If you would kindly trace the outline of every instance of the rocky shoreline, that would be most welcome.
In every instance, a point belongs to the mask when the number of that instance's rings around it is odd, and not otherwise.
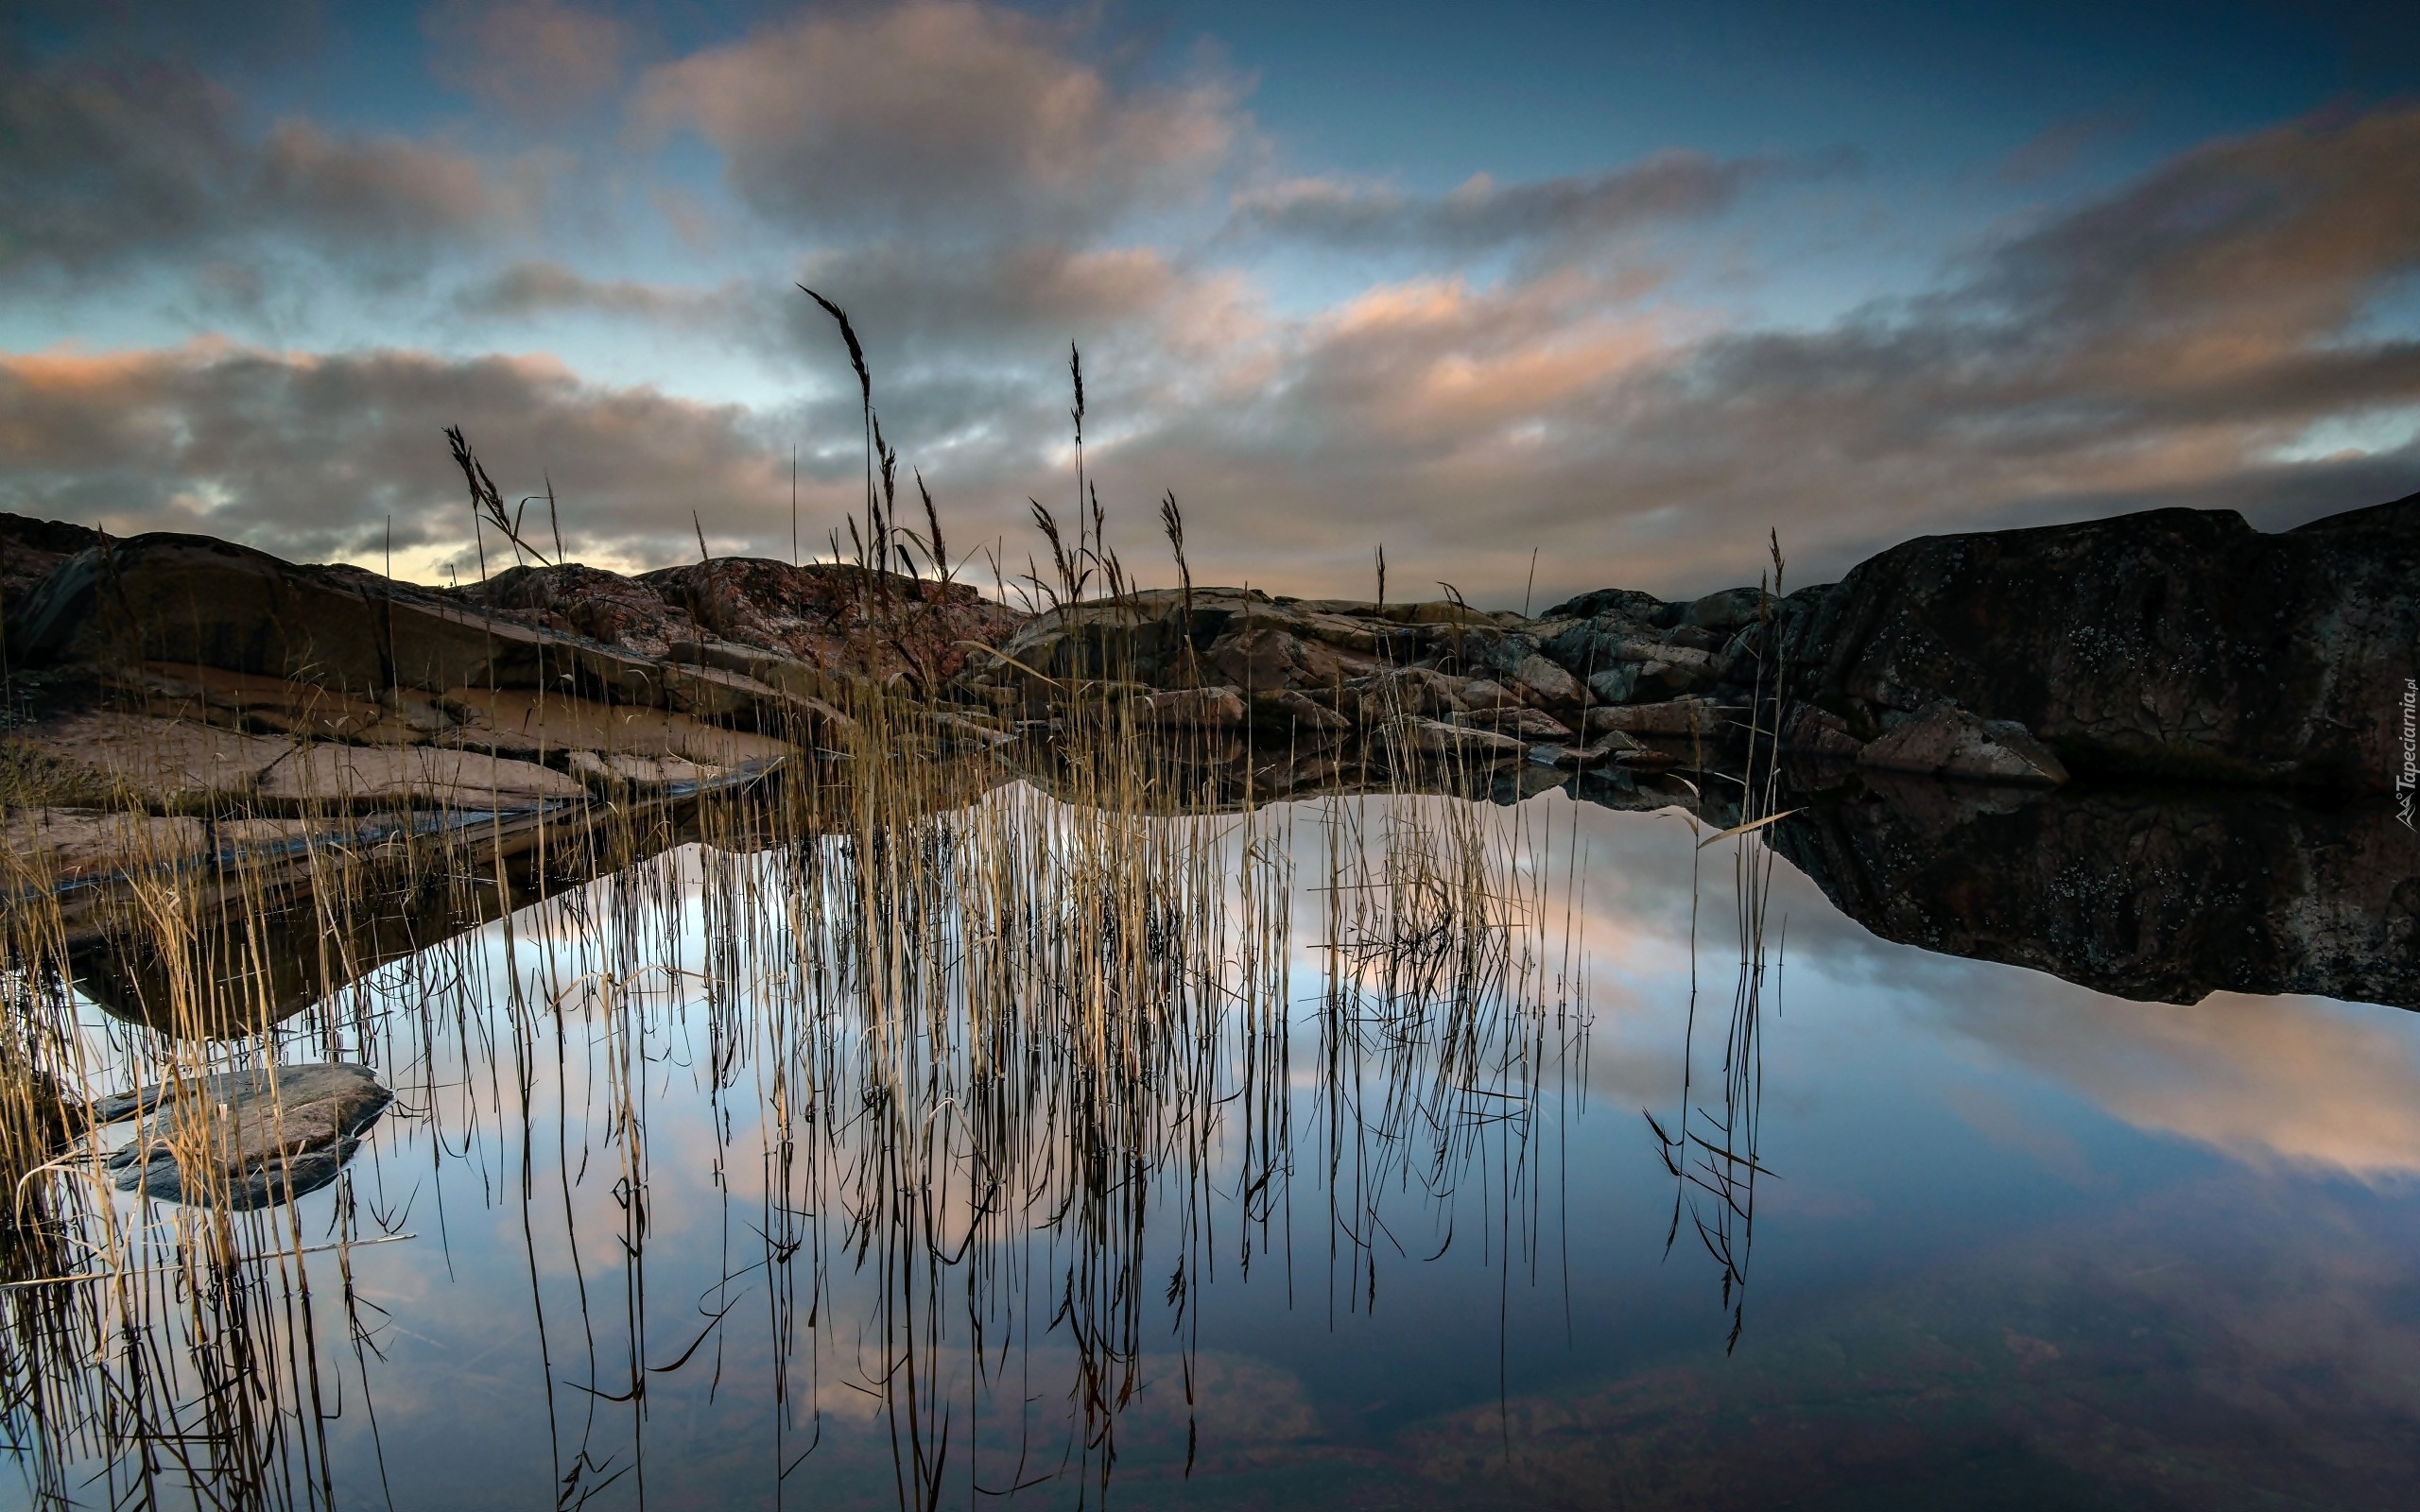
[[[2420,495],[2266,535],[2230,512],[2172,509],[2065,526],[1925,538],[1888,550],[1832,583],[1776,596],[1739,587],[1680,602],[1608,588],[1528,617],[1445,602],[1305,601],[1221,587],[1142,591],[1021,614],[961,585],[838,567],[725,558],[629,577],[582,565],[517,567],[453,591],[401,584],[354,568],[302,566],[210,537],[104,538],[72,525],[0,515],[8,692],[8,846],[66,882],[127,867],[289,843],[315,825],[407,824],[415,812],[527,815],[605,796],[683,795],[816,756],[871,706],[913,710],[900,728],[933,752],[1010,746],[1104,707],[1228,754],[1268,796],[1429,758],[1531,788],[1579,777],[1632,782],[1678,767],[1737,771],[1758,731],[1816,788],[1863,769],[2049,788],[2075,779],[2233,784],[2345,793],[2391,791],[2402,765],[2398,701],[2420,642]]]

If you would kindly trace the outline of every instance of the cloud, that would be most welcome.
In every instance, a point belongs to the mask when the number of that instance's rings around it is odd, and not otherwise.
[[[596,280],[556,262],[539,259],[514,262],[457,290],[452,301],[456,311],[468,316],[524,319],[559,313],[594,313],[637,318],[687,321],[701,318],[724,319],[734,288],[700,289],[626,280]]]
[[[2384,283],[2420,268],[2420,108],[2404,108],[2337,122],[2301,121],[2191,150],[2114,196],[2010,240],[1990,257],[1973,292],[2027,322],[2085,344],[2113,365],[2129,359],[2105,349],[2119,342],[2135,347],[2135,363],[2191,362],[2187,380],[2206,381],[2292,352],[2349,321]]]
[[[312,356],[203,342],[159,352],[0,355],[0,509],[103,524],[117,534],[162,528],[208,531],[305,560],[342,557],[376,561],[389,518],[403,568],[425,574],[470,545],[466,505],[440,432],[462,421],[506,489],[534,492],[546,473],[562,501],[565,539],[593,560],[657,562],[677,558],[694,508],[718,542],[787,532],[787,456],[745,408],[679,400],[648,388],[591,386],[547,357],[488,356],[455,360],[402,350]],[[855,473],[843,483],[807,477],[807,501],[818,518],[838,516],[854,502]]]
[[[1172,87],[1132,82],[1075,55],[1076,26],[967,0],[910,0],[905,5],[841,13],[815,12],[650,70],[638,92],[637,116],[656,129],[691,129],[723,153],[726,180],[743,201],[777,224],[837,239],[941,232],[994,239],[1100,227],[1134,209],[1194,195],[1246,131],[1234,81],[1216,77]]]
[[[396,138],[343,143],[305,121],[280,122],[262,144],[251,200],[270,216],[350,249],[466,232],[500,211],[481,166],[472,160]]]
[[[2034,215],[1980,244],[1930,288],[1815,325],[1778,325],[1707,307],[1631,249],[1642,235],[1736,238],[1708,225],[1769,182],[1826,168],[1822,161],[1668,152],[1592,173],[1518,183],[1481,176],[1441,197],[1307,177],[1234,193],[1264,150],[1232,76],[1154,80],[1126,67],[1093,24],[955,0],[804,12],[631,77],[637,43],[620,24],[555,3],[446,11],[466,43],[439,63],[482,98],[520,88],[472,64],[525,58],[562,75],[565,101],[623,97],[641,133],[694,132],[752,218],[713,223],[721,197],[679,189],[680,148],[599,186],[598,204],[675,204],[689,246],[716,249],[694,284],[631,276],[613,239],[521,217],[545,243],[499,236],[533,197],[510,168],[433,141],[346,136],[304,120],[251,125],[224,86],[183,65],[0,60],[0,271],[99,280],[166,267],[223,301],[259,301],[289,247],[312,249],[352,281],[436,268],[447,282],[440,334],[474,350],[511,323],[576,317],[647,322],[650,351],[723,350],[804,396],[779,411],[695,405],[658,417],[665,438],[721,416],[703,495],[757,526],[757,549],[786,548],[786,513],[741,510],[742,485],[798,437],[817,471],[855,461],[855,398],[829,322],[788,284],[796,277],[848,305],[867,341],[887,431],[978,535],[1017,532],[1025,496],[1059,497],[1066,480],[1065,343],[1083,345],[1094,409],[1087,461],[1138,538],[1163,488],[1184,503],[1197,574],[1302,593],[1357,591],[1381,541],[1400,583],[1449,579],[1488,604],[1517,603],[1538,546],[1537,601],[1614,581],[1685,595],[1755,576],[1767,527],[1780,527],[1795,581],[1819,580],[1910,533],[2040,523],[2173,503],[2240,507],[2274,525],[2420,488],[2420,443],[2404,431],[2323,454],[2305,442],[2332,421],[2420,403],[2420,340],[2381,301],[2420,273],[2420,109],[2299,121],[2203,146],[2107,194]],[[387,445],[318,397],[350,372],[374,406],[409,390],[415,363],[502,382],[465,359],[382,352],[324,357],[182,348],[157,353],[125,422],[171,435],[225,408],[191,374],[208,369],[252,400],[268,433],[257,469],[165,442],[73,472],[11,455],[8,488],[79,509],[124,491],[137,513],[172,495],[231,532],[257,516],[265,542],[339,539],[296,507],[277,469],[335,467],[285,454],[320,423]],[[653,476],[653,443],[581,432],[570,416],[625,414],[642,390],[603,388],[527,357],[496,358],[523,396],[479,425],[501,455],[525,422]],[[424,467],[412,440],[342,484],[370,497],[385,465]],[[630,506],[631,541],[682,522],[670,483],[659,521]],[[1372,275],[1374,252],[1414,252],[1423,277]],[[598,496],[638,495],[600,473]]]
[[[1322,179],[1293,179],[1238,196],[1228,235],[1274,235],[1351,249],[1420,249],[1469,256],[1531,241],[1597,241],[1659,223],[1703,219],[1731,208],[1749,185],[1778,176],[1783,164],[1769,159],[1718,160],[1697,152],[1668,150],[1616,171],[1503,184],[1482,172],[1443,196],[1415,198],[1389,188]]]
[[[799,412],[806,433],[856,440],[857,393],[833,322],[793,283],[838,293],[867,343],[885,429],[929,475],[1014,503],[1046,487],[1066,441],[1067,344],[1077,341],[1101,387],[1095,437],[1107,439],[1184,411],[1251,369],[1245,354],[1277,328],[1246,279],[1227,269],[1194,270],[1148,247],[1080,249],[1041,242],[981,251],[875,243],[814,254],[790,270],[794,279],[734,280],[703,287],[591,278],[554,262],[522,262],[463,286],[453,298],[458,313],[484,320],[586,315],[645,322],[694,337],[708,331],[789,377],[812,395]]]
[[[232,136],[233,101],[193,69],[166,63],[112,68],[94,66],[38,69],[0,58],[0,268],[47,261],[77,269],[105,264],[133,248],[184,240],[214,219],[226,184],[238,174],[240,154]]]
[[[1957,1027],[2019,1060],[2050,1074],[2125,1123],[2207,1144],[2255,1163],[2325,1167],[2373,1181],[2420,1176],[2420,1068],[2400,1027],[2401,1010],[2354,1007],[2306,998],[2259,998],[2220,992],[2192,1006],[2126,1003],[2036,979],[2011,979],[2032,988],[2022,1004],[1998,999],[1990,1013],[1955,1011]]]
[[[431,71],[441,80],[529,122],[561,119],[594,104],[621,81],[631,43],[630,28],[619,17],[543,0],[507,0],[503,3],[451,0],[427,14],[423,24],[431,43]]]
[[[2319,419],[2420,400],[2420,338],[2361,322],[2369,306],[2420,272],[2420,109],[2299,123],[2199,148],[2118,190],[1996,240],[1928,295],[1877,303],[1815,330],[1710,328],[1667,304],[1638,303],[1652,287],[1547,266],[1488,287],[1443,278],[1373,287],[1293,331],[1281,364],[1243,403],[1175,417],[1118,457],[1205,501],[1203,541],[1242,542],[1215,568],[1295,582],[1351,582],[1377,539],[1408,577],[1447,576],[1495,598],[1524,577],[1530,545],[1561,546],[1541,568],[1541,592],[1622,582],[1686,594],[1753,576],[1766,528],[1778,525],[1803,582],[1833,576],[1878,547],[1924,531],[2048,523],[2161,505],[2245,506],[2273,527],[2420,487],[2420,446],[2287,463],[2280,451]]]
[[[343,257],[375,274],[422,258],[438,241],[467,235],[509,208],[510,199],[491,171],[471,158],[397,137],[336,138],[305,120],[284,120],[257,138],[246,133],[240,101],[227,88],[187,64],[167,60],[56,60],[38,64],[0,53],[0,275],[64,274],[74,281],[122,272],[136,265],[193,266],[251,253],[279,239]]]
[[[1002,256],[873,247],[826,253],[813,280],[861,316],[889,412],[930,421],[897,428],[907,439],[989,437],[959,456],[959,491],[1012,498],[1056,487],[1057,335],[1079,334],[1095,352],[1095,404],[1119,421],[1094,448],[1093,466],[1114,499],[1178,490],[1196,524],[1197,571],[1303,593],[1357,588],[1378,541],[1406,582],[1445,577],[1500,603],[1526,579],[1530,547],[1547,546],[1537,590],[1553,596],[1615,581],[1686,594],[1754,577],[1768,527],[1780,527],[1797,582],[1821,580],[1910,533],[2045,523],[2174,504],[2243,508],[2273,527],[2420,487],[2420,445],[2288,462],[2280,451],[2324,417],[2420,400],[2420,340],[2360,324],[2368,301],[2418,271],[2420,110],[2281,127],[2199,149],[2107,194],[1998,237],[1930,293],[1875,304],[1817,329],[1739,329],[1674,302],[1650,269],[1547,259],[1491,284],[1449,275],[1372,284],[1327,309],[1280,318],[1248,281],[1147,249],[1028,249]],[[831,337],[802,305],[780,338],[813,358]],[[1575,195],[1487,187],[1509,203],[1568,205]],[[1717,190],[1642,196],[1666,207],[1716,203]]]
[[[2009,152],[1991,176],[1996,183],[2029,187],[2053,180],[2070,172],[2087,155],[2135,132],[2141,124],[2138,111],[2126,108],[2113,108],[2058,120]]]

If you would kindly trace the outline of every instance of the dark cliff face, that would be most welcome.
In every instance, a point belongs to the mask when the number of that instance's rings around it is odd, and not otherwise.
[[[1842,715],[1859,736],[1872,734],[1894,715],[1944,697],[1984,718],[2021,722],[2078,772],[2385,790],[2401,765],[2399,696],[2420,663],[2420,495],[2273,535],[2256,532],[2233,512],[2170,509],[2066,526],[1917,539],[1878,555],[1832,586],[1791,597],[1784,638],[1797,691]]]
[[[2368,795],[2319,805],[2255,789],[2069,788],[2053,792],[1976,786],[1867,773],[1850,797],[1813,803],[1771,829],[1772,843],[1850,917],[1881,937],[1949,954],[2025,966],[2126,999],[2192,1003],[2214,991],[2312,994],[2420,1008],[2420,841],[2396,819],[2393,803]]]

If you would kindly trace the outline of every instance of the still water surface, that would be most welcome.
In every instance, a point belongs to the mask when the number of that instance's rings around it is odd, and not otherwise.
[[[2420,1018],[2397,1007],[2219,992],[2193,1005],[2123,1001],[2034,971],[1881,942],[1783,863],[1765,901],[1765,974],[1743,1007],[1736,854],[1765,855],[1754,839],[1707,847],[1678,814],[1613,813],[1551,791],[1514,806],[1457,806],[1486,856],[1498,956],[1410,975],[1461,1013],[1389,1006],[1368,922],[1340,912],[1340,823],[1372,854],[1387,799],[1291,805],[1204,838],[1228,919],[1170,925],[1221,963],[1148,1092],[1125,1094],[1103,1149],[1083,1149],[1082,1077],[1048,1071],[1003,1114],[961,1094],[970,1050],[944,1027],[903,1050],[862,1016],[809,1013],[794,987],[823,946],[778,900],[833,883],[786,853],[679,850],[380,968],[285,1028],[285,1056],[365,1061],[400,1095],[337,1185],[301,1199],[285,1246],[412,1235],[304,1257],[305,1318],[284,1291],[268,1331],[299,1392],[236,1452],[222,1442],[96,1453],[63,1478],[84,1504],[212,1502],[414,1508],[851,1506],[2396,1507],[2409,1503],[2420,1443]],[[92,1009],[93,1042],[122,1054],[133,1032]],[[267,1482],[220,1473],[247,1454],[278,1468]],[[1424,948],[1387,935],[1397,969]]]

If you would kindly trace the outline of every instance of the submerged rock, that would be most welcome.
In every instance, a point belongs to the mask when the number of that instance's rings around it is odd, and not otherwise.
[[[156,1110],[158,1117],[136,1142],[109,1159],[120,1190],[140,1190],[158,1199],[180,1202],[222,1202],[233,1211],[247,1211],[304,1194],[330,1183],[393,1097],[364,1066],[332,1062],[270,1067],[210,1075],[197,1081],[105,1099],[94,1110],[101,1123]]]

